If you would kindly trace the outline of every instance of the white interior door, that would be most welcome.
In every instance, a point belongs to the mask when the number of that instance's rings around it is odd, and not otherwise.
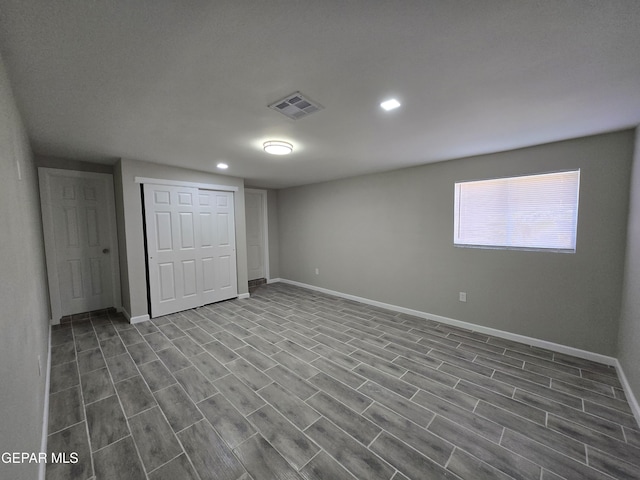
[[[198,193],[197,188],[151,185],[144,184],[144,188],[150,295],[151,299],[152,316],[156,316],[200,306],[197,289],[197,267],[200,263],[196,236],[197,232],[195,223]]]
[[[115,244],[115,215],[113,203],[112,179],[110,175],[79,172],[43,168],[39,170],[41,185],[41,196],[50,291],[52,303],[53,322],[57,323],[62,316],[114,307],[119,305],[119,290],[116,286],[119,280],[117,270],[117,248]]]
[[[151,316],[155,317],[188,309],[237,296],[234,213],[232,192],[203,191],[193,187],[145,184],[144,191]]]
[[[233,193],[224,191],[199,190],[199,207],[202,259],[202,292],[203,296],[202,305],[232,298],[237,296],[237,278],[235,240],[235,229]]]
[[[247,249],[248,280],[265,278],[265,258],[264,211],[264,195],[259,191],[255,191],[245,190],[245,205]]]

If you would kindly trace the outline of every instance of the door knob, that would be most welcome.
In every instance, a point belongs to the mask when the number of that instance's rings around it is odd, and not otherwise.
[[[104,248],[102,251],[102,253],[106,254],[109,253],[110,250],[108,248]]]

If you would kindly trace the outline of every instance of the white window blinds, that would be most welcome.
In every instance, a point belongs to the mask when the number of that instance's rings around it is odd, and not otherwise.
[[[493,248],[549,249],[558,251],[575,252],[577,226],[580,170],[477,181],[460,182],[455,185],[454,244],[462,246],[475,246]]]

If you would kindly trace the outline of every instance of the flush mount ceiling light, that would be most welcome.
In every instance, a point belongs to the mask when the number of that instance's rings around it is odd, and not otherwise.
[[[281,141],[268,141],[263,144],[264,152],[275,155],[286,155],[292,153],[293,149],[293,145],[287,142]]]
[[[221,162],[217,164],[217,168],[219,169],[223,169],[224,170],[228,168],[228,164]]]
[[[384,101],[380,104],[380,107],[387,111],[389,111],[397,108],[401,106],[400,102],[394,98]]]

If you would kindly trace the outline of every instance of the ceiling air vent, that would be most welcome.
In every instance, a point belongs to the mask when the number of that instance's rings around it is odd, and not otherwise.
[[[296,120],[307,116],[324,108],[319,104],[305,97],[300,92],[296,92],[270,105],[269,108],[275,110],[292,119]]]

